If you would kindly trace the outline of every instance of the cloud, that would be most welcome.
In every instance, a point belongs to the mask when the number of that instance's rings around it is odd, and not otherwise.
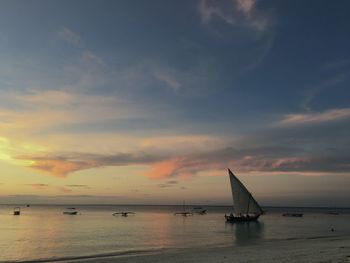
[[[169,87],[175,92],[178,92],[181,87],[181,83],[169,72],[167,72],[163,69],[157,67],[153,69],[153,73],[156,79],[160,80],[161,81]]]
[[[52,175],[59,177],[64,177],[69,173],[71,173],[77,171],[92,168],[97,166],[92,163],[91,163],[83,161],[78,161],[63,159],[56,159],[36,158],[31,158],[32,162],[34,162],[28,167],[35,169],[48,172]]]
[[[333,63],[329,64],[327,69],[328,71],[328,75],[331,70],[331,77],[324,79],[317,85],[315,85],[308,89],[304,92],[304,97],[301,103],[301,107],[306,110],[309,111],[311,110],[313,101],[323,92],[327,90],[332,88],[333,90],[340,86],[341,85],[347,85],[347,81],[348,81],[350,77],[350,72],[347,66],[343,68],[336,64],[338,63]],[[324,74],[326,73],[322,72],[319,74],[326,75]]]
[[[167,184],[171,185],[178,184],[178,181],[174,180],[170,180],[166,182]]]
[[[238,10],[242,11],[246,16],[250,17],[252,14],[255,8],[256,0],[237,0],[236,2]]]
[[[27,167],[38,170],[43,171],[51,175],[58,177],[64,177],[73,172],[93,168],[105,166],[122,166],[143,164],[147,164],[155,162],[160,160],[163,158],[155,155],[150,155],[142,153],[134,154],[121,153],[112,155],[90,154],[73,153],[71,154],[55,156],[54,155],[38,156],[32,156],[28,155],[24,156],[17,156],[16,159],[30,161],[30,165]]]
[[[84,50],[82,54],[82,58],[87,61],[92,61],[90,62],[96,63],[102,65],[104,65],[104,62],[101,57],[100,57],[91,51],[89,50]]]
[[[92,168],[108,166],[118,166],[145,165],[149,167],[149,170],[139,175],[141,175],[156,179],[179,177],[190,177],[204,172],[217,171],[223,171],[230,167],[241,172],[287,172],[314,173],[324,173],[328,172],[339,173],[346,173],[350,172],[350,160],[346,154],[329,152],[328,154],[320,153],[311,154],[300,148],[290,147],[264,146],[249,148],[247,146],[244,148],[234,148],[230,147],[198,153],[179,155],[172,155],[164,156],[157,154],[134,153],[134,154],[121,153],[113,155],[83,154],[76,153],[63,156],[49,156],[43,157],[27,156],[17,157],[31,162],[30,168],[37,169],[58,177],[64,177],[73,172]],[[160,185],[162,187],[168,187],[177,183],[174,179]]]
[[[219,19],[232,26],[245,26],[260,32],[264,31],[268,25],[268,20],[266,15],[264,15],[256,9],[256,0],[227,0],[223,1],[201,0],[198,6],[198,10],[202,20],[205,23],[209,23],[216,19]]]
[[[89,186],[88,185],[76,184],[73,184],[69,185],[65,185],[66,187],[81,188],[88,188]]]
[[[102,58],[96,54],[88,48],[83,43],[82,37],[78,34],[70,29],[65,27],[63,27],[57,32],[58,37],[67,43],[81,51],[81,57],[84,62],[89,62],[100,65],[104,65],[105,64]]]
[[[154,178],[162,178],[176,175],[175,173],[178,168],[180,161],[181,160],[175,159],[171,159],[159,162],[158,162],[151,164],[151,168],[149,172],[145,174],[147,175],[146,176]]]
[[[82,40],[80,36],[76,33],[69,29],[65,27],[62,27],[57,33],[60,38],[69,44],[70,44],[76,47],[81,47],[82,43]]]
[[[344,108],[340,109],[333,109],[322,112],[307,113],[295,114],[290,114],[285,116],[282,120],[277,123],[277,125],[286,126],[298,125],[311,124],[315,124],[327,122],[335,121],[343,119],[346,119],[350,117],[350,108]]]
[[[58,127],[64,127],[70,125],[77,125],[83,123],[87,124],[99,121],[101,122],[122,119],[140,117],[144,115],[138,106],[130,106],[127,100],[123,100],[118,97],[112,96],[94,95],[82,93],[76,91],[62,90],[45,90],[33,89],[25,92],[5,91],[0,93],[0,98],[4,101],[12,103],[12,107],[0,106],[0,117],[2,121],[0,124],[2,135],[10,138],[15,135],[22,138],[28,135],[33,139],[33,135],[43,133],[47,134],[48,132],[52,135]]]
[[[71,205],[72,203],[87,204],[95,203],[98,204],[109,204],[119,202],[124,203],[128,203],[130,200],[130,196],[115,195],[111,196],[105,195],[78,195],[66,193],[59,195],[0,195],[2,203],[9,204],[29,203],[32,204],[66,204]]]
[[[1,93],[2,97],[12,100],[12,102],[20,104],[23,107],[28,109],[32,108],[51,107],[57,107],[70,105],[76,102],[76,95],[72,92],[61,90],[38,90],[32,89],[25,92],[15,92]]]
[[[166,183],[158,184],[158,187],[163,188],[173,187],[178,184],[178,181],[174,180],[167,180],[169,181],[164,182]]]
[[[30,186],[36,189],[43,189],[49,187],[49,186],[48,184],[38,183],[34,183],[30,184],[27,184],[25,185]]]
[[[71,193],[72,191],[72,190],[64,186],[58,186],[46,184],[40,183],[34,183],[30,184],[27,184],[25,185],[30,186],[36,189],[37,190],[43,190],[52,189],[56,190],[60,192],[67,193]]]

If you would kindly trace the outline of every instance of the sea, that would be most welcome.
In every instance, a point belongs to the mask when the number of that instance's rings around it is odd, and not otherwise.
[[[225,223],[224,215],[231,212],[232,207],[220,206],[202,206],[208,213],[204,215],[183,216],[173,214],[184,210],[182,206],[119,205],[75,205],[78,215],[67,215],[62,212],[71,205],[41,205],[21,206],[21,215],[17,216],[13,215],[14,205],[0,205],[0,262],[6,262],[47,261],[92,258],[133,254],[174,249],[256,245],[271,240],[303,239],[350,235],[350,208],[318,208],[264,207],[266,213],[260,217],[258,222],[242,223]],[[131,211],[135,213],[126,217],[112,215],[119,211]],[[282,213],[303,213],[303,217],[283,217]],[[187,206],[186,210],[191,210],[192,206]]]

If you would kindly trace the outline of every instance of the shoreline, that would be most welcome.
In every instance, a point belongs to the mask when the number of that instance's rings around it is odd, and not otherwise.
[[[178,263],[183,262],[194,263],[199,262],[203,263],[216,262],[228,263],[229,262],[320,262],[339,262],[343,263],[350,262],[350,235],[345,236],[321,237],[313,237],[300,239],[270,240],[258,244],[248,245],[199,248],[169,249],[150,251],[139,251],[135,253],[127,253],[115,255],[110,254],[73,259],[51,260],[49,262],[81,263],[79,262],[100,263],[110,263],[114,262],[133,263],[159,263],[163,262]]]

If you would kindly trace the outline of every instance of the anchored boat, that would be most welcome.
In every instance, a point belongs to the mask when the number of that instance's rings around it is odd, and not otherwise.
[[[20,207],[15,207],[14,210],[13,215],[20,215]]]
[[[177,212],[173,214],[176,215],[181,215],[185,217],[190,216],[194,215],[193,214],[193,212],[186,211],[185,201],[183,201],[183,211],[181,212]]]
[[[227,222],[232,222],[230,223],[239,222],[244,222],[257,221],[259,217],[263,214],[263,210],[258,203],[253,197],[252,195],[238,178],[234,175],[230,169],[228,169],[231,187],[234,206],[234,212],[229,215],[225,214],[225,218]]]
[[[124,217],[128,217],[129,214],[136,214],[134,212],[124,211],[120,212],[118,212],[111,214],[114,216],[120,215]]]
[[[66,211],[63,212],[63,214],[70,215],[77,215],[78,214],[78,210],[77,212],[76,208],[72,208],[74,207],[70,208],[66,208]]]

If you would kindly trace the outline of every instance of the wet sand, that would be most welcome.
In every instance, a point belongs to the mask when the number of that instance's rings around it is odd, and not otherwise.
[[[157,263],[166,262],[175,263],[186,262],[190,263],[199,262],[203,263],[216,262],[220,262],[224,263],[229,262],[297,262],[350,262],[350,236],[339,236],[337,237],[323,237],[300,239],[278,240],[273,240],[262,242],[261,244],[230,247],[221,247],[209,248],[165,250],[163,251],[139,253],[125,255],[101,257],[96,257],[72,260],[59,261],[62,262],[72,262],[107,263],[115,262],[118,263]]]

